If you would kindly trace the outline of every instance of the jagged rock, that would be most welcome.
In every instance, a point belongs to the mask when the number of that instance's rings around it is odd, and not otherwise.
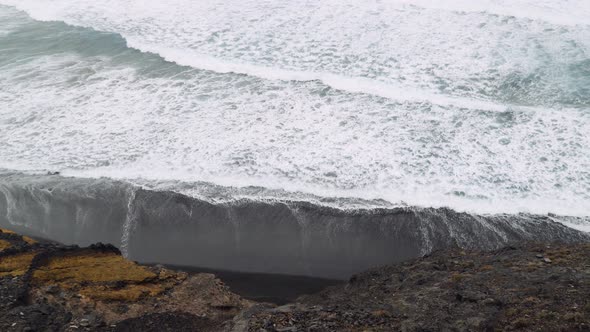
[[[169,270],[161,266],[143,266],[125,259],[110,245],[99,244],[88,248],[42,243],[0,230],[0,238],[11,245],[0,251],[0,331],[22,331],[27,327],[37,331],[104,331],[112,332],[135,331],[340,331],[428,331],[443,330],[471,331],[512,330],[583,330],[590,327],[590,307],[587,296],[590,292],[590,244],[522,245],[489,252],[454,250],[436,252],[422,258],[374,269],[351,277],[348,283],[330,288],[320,293],[301,297],[297,302],[278,307],[268,304],[254,304],[234,294],[212,274],[189,274]],[[542,251],[542,259],[530,259]]]
[[[211,274],[199,274],[189,275],[159,267],[143,266],[122,257],[120,251],[112,245],[99,243],[85,248],[48,243],[41,243],[8,231],[0,230],[0,240],[9,243],[0,249],[0,331],[21,331],[27,327],[34,331],[75,330],[82,328],[100,331],[129,331],[126,326],[148,331],[148,326],[144,330],[143,316],[149,322],[155,318],[159,322],[167,313],[174,312],[170,317],[182,317],[180,321],[170,326],[172,330],[182,330],[183,321],[190,326],[216,326],[252,304],[233,293]],[[200,323],[195,325],[191,317],[197,317]],[[15,317],[20,319],[15,325]]]
[[[590,244],[568,245],[555,244],[548,248],[544,245],[527,245],[488,252],[454,250],[438,252],[423,258],[374,269],[354,276],[347,284],[330,288],[317,294],[299,298],[297,304],[274,309],[261,310],[239,322],[244,327],[239,331],[256,331],[270,327],[274,330],[291,329],[299,331],[507,331],[520,329],[535,331],[566,331],[581,330],[590,327],[590,305],[587,298],[590,293]],[[542,258],[551,260],[551,264],[529,259],[541,250],[545,253]]]

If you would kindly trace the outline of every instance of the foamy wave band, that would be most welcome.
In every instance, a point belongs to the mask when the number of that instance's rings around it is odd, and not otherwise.
[[[215,204],[175,193],[143,190],[117,181],[68,178],[57,176],[29,176],[18,174],[0,176],[0,225],[65,243],[85,245],[99,241],[112,243],[123,248],[128,257],[135,260],[243,271],[281,273],[346,279],[351,274],[368,268],[430,253],[435,250],[456,246],[468,249],[492,249],[524,241],[554,242],[561,241],[569,243],[590,241],[590,235],[564,226],[545,216],[531,215],[474,215],[443,209],[400,208],[345,211],[294,201],[273,202],[242,200],[227,204]]]

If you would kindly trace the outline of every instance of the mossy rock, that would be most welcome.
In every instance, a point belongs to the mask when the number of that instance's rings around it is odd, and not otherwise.
[[[155,279],[157,275],[146,268],[138,265],[130,261],[119,255],[112,253],[81,252],[81,253],[68,254],[61,256],[51,257],[48,262],[34,271],[33,277],[34,283],[57,283],[67,286],[72,284],[91,283],[128,282],[144,282],[151,279]]]
[[[11,234],[16,234],[15,232],[5,229],[0,228],[0,233]]]
[[[33,260],[36,255],[35,252],[28,252],[4,257],[0,257],[0,277],[9,276],[21,276],[25,274],[29,269]]]
[[[4,240],[0,239],[0,252],[10,248],[13,247],[12,243],[6,240]]]
[[[134,302],[144,297],[151,296],[156,296],[161,294],[168,288],[167,285],[161,284],[129,284],[122,288],[118,288],[106,286],[94,286],[86,287],[80,290],[80,294],[91,298],[95,300],[104,301],[113,301]]]
[[[38,243],[38,242],[31,238],[26,236],[19,235],[12,231],[0,228],[0,251],[14,246],[14,243],[21,243],[31,245]]]
[[[33,284],[37,286],[56,285],[64,289],[74,291],[83,296],[100,301],[116,301],[133,302],[144,297],[159,295],[176,284],[181,280],[178,275],[170,271],[161,271],[157,274],[146,268],[126,259],[117,253],[111,252],[100,252],[89,250],[82,250],[77,252],[57,255],[50,258],[33,272]]]

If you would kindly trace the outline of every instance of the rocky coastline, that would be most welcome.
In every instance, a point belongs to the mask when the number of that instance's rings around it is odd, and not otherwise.
[[[97,244],[84,248],[37,241],[5,230],[0,230],[0,331],[216,331],[220,329],[220,325],[254,304],[229,291],[221,281],[211,274],[189,274],[158,267],[143,266],[123,258],[119,250],[111,245]]]
[[[590,244],[531,243],[489,251],[468,251],[458,248],[438,252],[398,264],[379,267],[353,276],[347,281],[314,294],[301,296],[291,303],[280,305],[250,301],[232,292],[227,285],[210,273],[189,273],[171,270],[161,266],[144,266],[123,258],[118,249],[110,245],[98,244],[83,248],[40,241],[6,230],[0,230],[0,331],[289,331],[579,331],[590,330]]]

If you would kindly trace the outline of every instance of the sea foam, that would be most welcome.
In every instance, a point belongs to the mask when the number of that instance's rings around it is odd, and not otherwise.
[[[365,1],[328,1],[317,3],[230,1],[161,1],[147,5],[139,1],[0,1],[17,7],[43,23],[5,6],[0,11],[6,22],[0,33],[0,141],[0,167],[24,170],[59,170],[68,175],[128,179],[153,187],[165,182],[168,189],[205,196],[185,184],[201,181],[236,188],[254,186],[267,188],[254,194],[264,198],[304,194],[325,197],[348,197],[424,206],[445,206],[484,213],[505,212],[552,213],[590,216],[590,122],[589,73],[590,27],[583,18],[589,9],[585,2],[529,1],[444,2],[414,1],[373,2]]]

